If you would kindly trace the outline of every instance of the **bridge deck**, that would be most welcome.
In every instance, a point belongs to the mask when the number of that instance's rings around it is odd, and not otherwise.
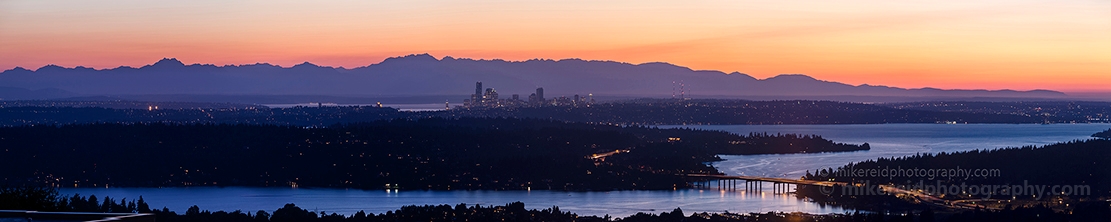
[[[960,209],[980,209],[999,210],[998,208],[967,202],[982,201],[982,199],[970,200],[963,200],[951,201],[938,198],[924,193],[908,190],[899,189],[899,188],[887,185],[879,185],[879,188],[891,194],[897,194],[908,195],[925,203],[945,207]],[[835,185],[846,186],[850,183],[843,182],[821,181],[778,178],[767,177],[747,176],[717,175],[709,174],[686,174],[687,177],[702,178],[722,180],[735,180],[756,181],[793,184],[831,187]]]
[[[724,180],[735,180],[756,181],[780,183],[784,183],[800,185],[825,186],[830,187],[837,185],[846,185],[849,183],[842,182],[822,181],[806,180],[794,179],[778,178],[768,177],[746,176],[723,175],[703,174],[686,174],[687,177],[706,178]]]

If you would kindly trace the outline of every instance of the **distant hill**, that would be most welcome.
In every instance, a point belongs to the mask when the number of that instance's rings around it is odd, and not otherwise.
[[[53,88],[40,89],[36,90],[31,90],[23,88],[13,87],[0,87],[0,100],[18,100],[41,99],[47,99],[71,97],[77,94],[70,92]]]
[[[315,95],[363,97],[392,96],[468,95],[474,91],[474,83],[481,80],[486,88],[494,88],[505,97],[516,93],[525,98],[538,87],[545,87],[545,97],[570,96],[574,94],[617,95],[655,97],[670,97],[675,90],[675,82],[682,82],[687,95],[723,97],[759,97],[778,96],[795,98],[843,96],[850,97],[932,97],[955,98],[1065,98],[1065,93],[1045,90],[1022,91],[1002,90],[946,90],[930,88],[912,89],[867,85],[856,86],[821,80],[798,74],[781,75],[766,79],[757,79],[743,73],[695,70],[666,63],[633,64],[609,61],[591,61],[576,59],[515,61],[460,59],[449,57],[439,59],[427,54],[388,58],[380,63],[350,69],[318,66],[307,62],[287,68],[265,63],[221,66],[206,64],[185,64],[175,59],[168,58],[139,68],[123,67],[99,70],[85,67],[68,68],[50,65],[33,70],[17,68],[0,73],[0,86],[35,91],[10,93],[0,87],[0,95],[21,99],[45,97],[116,95],[201,95]],[[53,89],[49,92],[38,92],[42,89]]]

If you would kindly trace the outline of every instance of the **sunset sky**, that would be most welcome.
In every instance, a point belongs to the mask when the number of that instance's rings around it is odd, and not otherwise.
[[[955,89],[1048,89],[1069,92],[1111,92],[1111,0],[904,1],[830,0],[811,1],[751,0],[707,1],[492,1],[367,1],[363,0],[277,1],[190,0],[186,1],[114,0],[84,1],[0,0],[0,70],[22,67],[33,69],[49,64],[103,68],[146,65],[164,57],[175,57],[187,63],[224,64],[250,64],[262,62],[288,66],[307,61],[320,65],[354,67],[377,63],[388,57],[419,53],[462,58],[524,60],[535,58],[609,60],[635,63],[666,62],[701,70],[739,71],[761,79],[785,73],[799,73],[830,81],[915,88],[928,87]]]

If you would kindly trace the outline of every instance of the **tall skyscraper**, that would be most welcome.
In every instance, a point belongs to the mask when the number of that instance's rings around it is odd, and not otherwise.
[[[483,94],[482,89],[482,82],[476,82],[476,86],[474,95],[481,97]]]
[[[537,100],[541,102],[543,102],[545,100],[543,88],[541,87],[536,89]]]

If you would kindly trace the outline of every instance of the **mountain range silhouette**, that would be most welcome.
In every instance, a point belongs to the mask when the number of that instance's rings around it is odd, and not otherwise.
[[[524,98],[538,87],[543,87],[549,96],[584,94],[647,97],[668,97],[677,92],[677,83],[682,83],[686,95],[720,97],[765,96],[850,96],[927,97],[1064,98],[1064,93],[1047,90],[1018,91],[1010,90],[947,90],[932,88],[909,89],[874,85],[852,85],[820,80],[802,74],[786,74],[764,79],[758,79],[743,73],[700,70],[659,62],[636,64],[608,61],[534,59],[525,61],[481,60],[446,57],[438,59],[426,53],[398,57],[391,57],[379,63],[350,69],[321,66],[306,62],[288,68],[264,63],[219,66],[208,64],[186,64],[174,58],[166,58],[138,68],[124,66],[100,70],[80,66],[71,68],[49,65],[33,70],[18,67],[0,73],[0,96],[4,99],[38,99],[77,96],[174,94],[179,95],[316,95],[341,96],[401,96],[468,95],[474,91],[474,83],[480,81],[488,88],[495,88],[501,95],[519,94]]]

